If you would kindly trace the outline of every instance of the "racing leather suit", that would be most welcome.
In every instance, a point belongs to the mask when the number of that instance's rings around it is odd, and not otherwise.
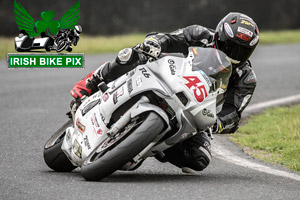
[[[217,106],[221,106],[221,110],[218,114],[218,118],[224,126],[222,133],[233,133],[238,129],[238,125],[241,118],[241,114],[250,101],[254,92],[256,85],[256,77],[254,72],[252,69],[250,61],[246,61],[243,65],[233,65],[233,70],[229,82],[226,93],[218,98]],[[156,38],[161,46],[162,52],[169,53],[182,53],[187,56],[188,52],[188,47],[193,46],[208,47],[215,48],[214,37],[214,31],[198,25],[193,25],[167,34],[155,33],[151,33],[146,36],[151,36]],[[209,163],[211,158],[210,149],[210,143],[208,138],[206,138],[204,134],[199,133],[185,141],[170,148],[165,151],[166,156],[166,160],[179,167],[188,167],[198,171],[204,169]],[[118,56],[114,62],[100,66],[101,70],[99,70],[103,79],[102,81],[108,82],[117,78],[123,74],[131,70],[137,66],[136,61],[137,59],[141,63],[141,58],[136,55],[132,55],[128,62],[122,62],[122,58]],[[90,95],[93,90],[84,89],[86,80],[90,79],[95,72],[90,74],[85,78],[75,85],[71,93],[75,98],[81,96],[81,94],[88,94]],[[120,68],[122,72],[120,74]]]

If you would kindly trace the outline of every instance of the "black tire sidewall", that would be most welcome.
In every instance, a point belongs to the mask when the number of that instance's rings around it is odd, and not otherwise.
[[[69,124],[72,124],[72,120],[71,122],[70,120],[64,124],[60,129],[58,129],[46,143],[44,147],[43,155],[45,163],[47,164],[47,166],[55,171],[60,172],[69,172],[73,170],[77,167],[72,164],[65,154],[61,149],[63,141],[63,137],[58,143],[57,141],[64,133]],[[50,144],[54,143],[52,146],[48,147],[49,142]]]
[[[73,170],[78,167],[73,165],[62,150],[61,148],[63,141],[62,139],[61,141],[54,145],[46,149],[45,147],[44,150],[44,159],[47,166],[57,172],[69,172]]]
[[[158,114],[154,112],[150,112],[145,121],[118,145],[109,151],[105,153],[102,157],[93,162],[88,164],[84,163],[82,166],[81,171],[82,176],[87,180],[92,181],[98,181],[104,178],[117,170],[129,161],[139,153],[157,137],[162,131],[164,127],[164,122],[162,118]]]

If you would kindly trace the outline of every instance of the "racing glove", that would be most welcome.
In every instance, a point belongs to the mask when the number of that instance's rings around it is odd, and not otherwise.
[[[146,52],[152,56],[156,58],[158,58],[158,57],[161,53],[161,46],[158,40],[155,35],[151,35],[147,37],[146,37],[142,45],[142,49]]]

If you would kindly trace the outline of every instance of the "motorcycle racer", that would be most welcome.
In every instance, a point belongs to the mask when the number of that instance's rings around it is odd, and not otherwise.
[[[151,33],[147,35],[143,43],[140,47],[154,57],[158,57],[162,52],[171,53],[175,53],[179,52],[188,55],[188,47],[193,46],[216,48],[224,52],[232,63],[233,69],[225,95],[218,98],[217,104],[222,108],[218,113],[217,120],[213,128],[213,133],[234,133],[238,128],[239,122],[243,111],[250,102],[256,86],[256,77],[249,60],[248,60],[258,43],[259,39],[259,32],[256,23],[247,15],[235,12],[231,12],[220,21],[215,30],[212,30],[199,25],[193,25],[167,34],[157,33]],[[77,83],[71,91],[71,95],[75,98],[71,103],[72,109],[76,109],[77,101],[75,100],[85,95],[90,95],[98,90],[97,86],[101,81],[108,82],[112,81],[139,65],[147,62],[146,58],[131,48],[127,48],[120,51],[118,55],[114,61],[103,64],[96,70]],[[162,155],[156,157],[161,161],[167,161],[183,169],[190,169],[200,171],[207,167],[211,160],[210,145],[210,141],[205,133],[199,133],[194,136],[164,151]]]
[[[69,39],[70,43],[66,48],[67,51],[71,52],[72,50],[72,45],[77,46],[78,40],[79,42],[79,37],[82,32],[82,27],[80,25],[76,25],[75,24],[74,29],[64,29],[60,30],[54,38],[54,42],[55,46],[54,49],[56,49],[60,41],[65,39]]]

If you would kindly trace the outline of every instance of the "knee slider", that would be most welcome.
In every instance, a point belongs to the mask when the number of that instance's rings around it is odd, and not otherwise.
[[[196,170],[197,171],[201,171],[205,169],[209,164],[209,161],[203,157],[199,158],[198,160],[196,160],[194,165],[192,169]]]
[[[192,156],[193,158],[191,160],[192,162],[190,167],[195,170],[197,171],[201,171],[206,168],[209,164],[211,160],[211,156],[210,152],[208,148],[205,148],[201,146],[198,149],[193,151]]]

